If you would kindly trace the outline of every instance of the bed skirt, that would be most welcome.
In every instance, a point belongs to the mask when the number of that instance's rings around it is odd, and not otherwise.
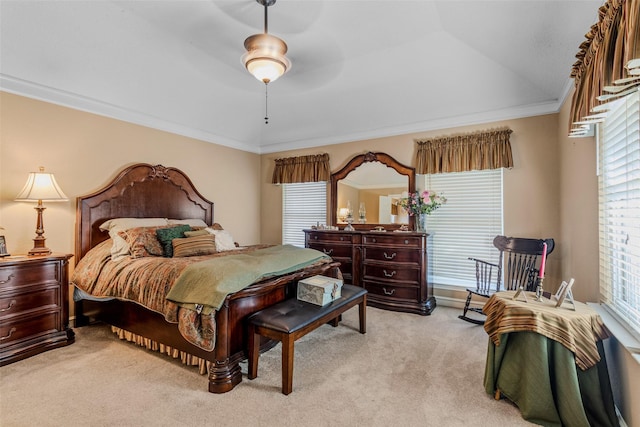
[[[184,365],[197,367],[200,374],[204,375],[208,373],[208,369],[211,362],[201,358],[163,344],[114,326],[111,326],[111,331],[119,337],[122,340],[134,343],[151,351],[155,351],[166,355],[175,359],[179,359]]]

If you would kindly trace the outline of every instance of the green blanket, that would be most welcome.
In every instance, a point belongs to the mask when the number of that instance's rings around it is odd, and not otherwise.
[[[167,295],[167,299],[182,305],[200,305],[204,306],[205,313],[213,309],[217,310],[221,307],[227,295],[238,291],[260,280],[293,272],[323,259],[331,259],[326,254],[313,249],[296,247],[291,245],[282,245],[261,249],[248,253],[224,256],[192,264],[185,268]]]

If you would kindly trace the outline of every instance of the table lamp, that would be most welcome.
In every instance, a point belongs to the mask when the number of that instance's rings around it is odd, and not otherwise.
[[[31,172],[28,177],[27,182],[22,190],[14,200],[21,201],[37,202],[36,210],[37,214],[36,236],[34,239],[34,247],[27,253],[30,255],[48,255],[52,251],[46,247],[45,242],[43,222],[43,212],[46,208],[43,205],[42,201],[68,201],[67,197],[62,191],[58,185],[53,174],[44,172],[44,167],[40,167],[38,172]]]
[[[349,212],[347,208],[340,208],[339,211],[339,218],[342,223],[346,222],[347,217]]]

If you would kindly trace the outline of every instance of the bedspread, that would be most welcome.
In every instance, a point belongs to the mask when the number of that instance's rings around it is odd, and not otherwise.
[[[116,298],[135,302],[163,315],[168,322],[177,323],[181,334],[190,342],[208,351],[212,351],[215,345],[215,312],[201,313],[187,307],[183,307],[166,299],[168,293],[185,268],[190,265],[212,258],[229,256],[233,254],[249,253],[272,245],[256,245],[211,255],[177,258],[152,257],[128,258],[117,261],[111,261],[111,240],[109,239],[93,248],[76,266],[71,281],[74,286],[94,297],[103,298]]]

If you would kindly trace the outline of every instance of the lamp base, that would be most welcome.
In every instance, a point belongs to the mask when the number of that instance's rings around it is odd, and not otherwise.
[[[34,243],[34,247],[28,252],[28,255],[32,256],[43,255],[48,255],[52,253],[50,249],[45,246],[45,242],[46,240],[43,236],[39,236],[33,239]]]
[[[37,248],[39,249],[33,248],[28,253],[29,256],[36,256],[49,255],[53,252],[50,249],[46,248]]]

